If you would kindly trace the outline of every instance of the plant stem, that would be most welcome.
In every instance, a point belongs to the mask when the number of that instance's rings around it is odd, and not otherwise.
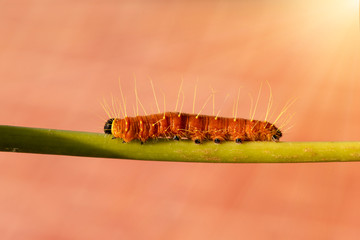
[[[0,151],[15,152],[49,154],[79,156],[146,160],[196,162],[239,163],[263,163],[328,162],[360,161],[360,142],[281,142],[277,143],[269,142],[246,142],[242,144],[237,144],[233,142],[226,142],[219,144],[215,144],[210,141],[198,145],[188,140],[177,141],[162,139],[149,141],[143,144],[138,141],[134,141],[130,143],[122,143],[122,139],[112,139],[112,136],[100,133],[93,133],[46,129],[33,128],[9,126],[0,126]]]

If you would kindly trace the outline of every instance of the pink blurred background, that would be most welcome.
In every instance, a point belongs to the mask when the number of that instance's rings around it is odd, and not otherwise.
[[[230,98],[223,106],[221,115],[232,117],[233,101],[240,86],[241,90],[238,117],[249,117],[250,102],[249,93],[255,100],[262,81],[263,88],[255,118],[263,119],[267,108],[269,91],[265,81],[270,83],[274,95],[273,121],[287,101],[296,97],[297,101],[287,112],[292,117],[282,141],[360,141],[360,93],[359,7],[357,0],[273,1],[113,1],[39,1],[3,0],[0,4],[0,124],[33,127],[100,132],[107,117],[100,104],[103,98],[111,102],[111,95],[119,99],[118,78],[121,80],[129,111],[132,115],[134,103],[134,74],[137,79],[139,95],[148,112],[157,112],[148,77],[153,79],[161,110],[163,109],[162,91],[166,96],[166,110],[174,110],[180,83],[184,78],[185,112],[192,112],[194,87],[198,80],[198,88],[195,111],[199,111],[213,88],[216,92],[215,111],[219,109],[228,93]],[[0,153],[0,239],[350,239],[359,239],[360,167],[357,163],[286,164],[226,164],[170,163],[10,153]],[[202,113],[213,114],[212,104],[208,104]]]

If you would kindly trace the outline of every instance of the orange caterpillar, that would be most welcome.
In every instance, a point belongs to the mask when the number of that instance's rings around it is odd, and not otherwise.
[[[240,118],[230,118],[172,112],[162,113],[142,116],[119,118],[111,118],[105,123],[104,130],[105,134],[111,134],[116,138],[121,138],[125,142],[129,142],[135,139],[139,140],[143,143],[149,139],[164,138],[171,138],[175,140],[186,139],[190,139],[199,145],[202,141],[211,140],[218,144],[224,141],[234,141],[238,143],[245,141],[278,141],[282,135],[281,131],[271,123],[264,121],[252,120]]]

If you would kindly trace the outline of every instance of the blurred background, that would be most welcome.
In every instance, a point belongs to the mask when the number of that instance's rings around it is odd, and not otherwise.
[[[271,120],[275,119],[289,100],[298,98],[279,121],[286,121],[286,116],[291,116],[282,141],[360,141],[360,91],[359,4],[357,0],[326,0],[184,1],[92,0],[88,1],[0,0],[0,124],[81,131],[102,132],[107,116],[100,104],[103,100],[120,99],[119,78],[131,116],[135,105],[134,80],[136,76],[139,96],[148,113],[157,113],[149,78],[153,79],[161,111],[164,109],[162,92],[166,97],[166,112],[175,109],[179,87],[183,78],[184,102],[183,112],[192,112],[194,91],[197,85],[195,112],[199,112],[213,88],[215,92],[215,113],[221,108],[221,115],[231,117],[237,92],[241,87],[238,116],[248,118],[251,105],[250,94],[255,102],[261,85],[262,89],[255,118],[264,119],[269,97],[268,81],[271,87],[274,101]],[[273,239],[359,239],[360,167],[359,163],[283,164],[223,164],[171,163],[10,153],[0,153],[0,239]],[[210,102],[203,110],[203,114],[213,114],[213,106]]]

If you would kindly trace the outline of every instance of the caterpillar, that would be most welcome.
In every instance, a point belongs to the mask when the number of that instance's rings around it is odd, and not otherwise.
[[[195,87],[193,109],[193,114],[185,113],[182,112],[182,105],[179,113],[176,111],[183,82],[181,82],[176,105],[174,112],[165,112],[165,94],[164,97],[164,113],[160,112],[152,81],[150,80],[157,108],[159,113],[147,115],[145,110],[138,97],[136,86],[136,77],[135,79],[136,117],[128,117],[126,113],[126,103],[119,80],[120,91],[123,104],[123,109],[121,105],[116,106],[114,99],[112,102],[113,109],[119,108],[125,117],[121,117],[110,118],[105,122],[104,129],[105,134],[110,134],[115,138],[121,138],[126,143],[135,140],[139,140],[142,144],[150,139],[164,138],[177,140],[184,139],[190,139],[196,144],[200,144],[204,141],[213,141],[218,144],[224,141],[233,141],[237,143],[241,143],[245,141],[271,141],[278,142],[283,135],[281,130],[285,124],[289,122],[293,115],[287,117],[283,124],[278,128],[274,125],[279,119],[296,100],[296,99],[287,102],[274,122],[270,123],[267,119],[272,105],[272,91],[269,83],[267,82],[270,90],[268,106],[264,121],[254,120],[254,117],[262,86],[261,84],[254,109],[250,115],[250,119],[240,118],[236,117],[238,105],[234,105],[235,113],[233,118],[223,117],[218,117],[220,110],[216,116],[204,115],[199,115],[211,97],[213,97],[213,110],[214,108],[214,92],[210,95],[198,115],[194,114],[195,110],[194,111],[196,92],[196,84]],[[138,110],[138,103],[143,109],[145,115],[139,117]],[[103,108],[111,117],[111,111],[107,111],[109,107],[104,100]],[[237,98],[238,104],[240,93],[240,87]]]
[[[105,122],[104,131],[107,134],[112,134],[114,138],[121,138],[125,142],[129,142],[135,139],[140,140],[142,144],[149,139],[164,138],[168,138],[176,140],[185,139],[191,139],[195,144],[199,144],[205,141],[211,140],[218,144],[224,141],[233,141],[240,144],[244,141],[271,141],[278,142],[282,136],[282,132],[272,124],[268,122],[241,118],[230,118],[191,114],[175,112],[166,112],[162,113],[142,116],[119,118],[111,118]]]

